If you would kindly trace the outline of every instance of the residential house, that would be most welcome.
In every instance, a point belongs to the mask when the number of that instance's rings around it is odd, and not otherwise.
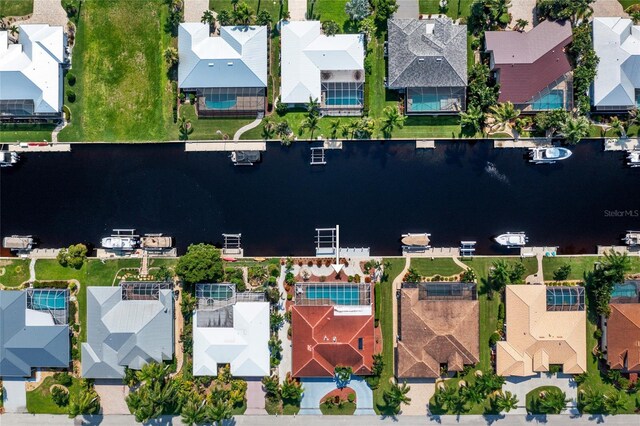
[[[461,372],[466,365],[473,365],[479,362],[479,303],[477,297],[476,285],[471,283],[432,282],[428,283],[403,283],[401,288],[398,309],[398,338],[396,356],[396,376],[403,379],[434,378],[440,377],[443,372]]]
[[[193,376],[216,376],[220,367],[229,365],[232,376],[251,378],[270,376],[270,354],[268,345],[270,333],[270,315],[269,304],[265,299],[264,293],[237,292],[234,284],[224,283],[220,284],[197,284],[196,289],[197,304],[193,319]]]
[[[58,368],[65,369],[69,367],[70,357],[70,348],[68,318],[69,291],[65,289],[28,289],[24,291],[16,291],[12,290],[0,291],[0,378],[19,377],[31,377],[35,368]]]
[[[365,80],[364,61],[365,51],[363,34],[338,34],[330,37],[322,34],[320,21],[283,21],[281,25],[281,79],[280,102],[293,107],[305,105],[312,99],[318,102],[322,113],[328,115],[361,115],[364,103],[364,86]]]
[[[623,112],[636,107],[640,107],[640,25],[634,25],[632,19],[615,17],[598,17],[593,19],[593,42],[595,53],[600,59],[597,69],[597,74],[593,82],[592,103],[595,110],[600,111]]]
[[[567,53],[567,47],[572,41],[572,28],[568,21],[556,21],[544,20],[528,32],[512,31],[486,31],[485,36],[485,47],[490,56],[490,66],[500,87],[498,102],[512,102],[515,107],[526,113],[558,109],[570,110],[573,106],[572,69]]]
[[[82,377],[97,379],[116,379],[125,377],[125,368],[140,370],[145,364],[172,360],[174,352],[174,302],[172,282],[134,282],[122,281],[119,286],[97,287],[87,286],[87,342],[81,344],[82,364]]]
[[[296,283],[295,288],[295,303],[292,309],[292,376],[297,377],[334,377],[335,367],[350,367],[355,375],[371,375],[373,365],[373,355],[381,350],[380,336],[376,334],[374,324],[373,299],[373,286],[369,283]]]
[[[178,86],[183,92],[194,93],[198,96],[196,107],[199,117],[208,117],[223,116],[230,117],[253,116],[264,113],[266,104],[268,49],[267,43],[268,31],[267,26],[221,26],[219,36],[211,36],[209,24],[199,23],[184,23],[179,25],[178,38],[179,54],[178,77]]]
[[[586,317],[584,288],[579,286],[561,287],[538,285],[508,285],[506,289],[506,340],[497,342],[496,355],[496,374],[504,376],[532,376],[550,371],[552,365],[560,366],[563,372],[569,374],[581,374],[587,370],[586,328]]]
[[[437,17],[433,19],[388,19],[388,88],[398,90],[404,99],[404,110],[406,114],[455,114],[466,109],[467,63],[467,38],[466,25],[455,24],[449,17]]]
[[[0,31],[0,121],[19,121],[40,122],[56,121],[62,119],[63,95],[63,66],[68,61],[65,49],[66,37],[62,27],[43,24],[18,25],[17,43],[10,31]]]
[[[640,301],[639,297],[640,281],[627,281],[615,286],[611,297],[610,308],[610,314],[608,318],[602,318],[602,350],[610,369],[619,370],[624,373],[628,373],[635,381],[640,370]]]

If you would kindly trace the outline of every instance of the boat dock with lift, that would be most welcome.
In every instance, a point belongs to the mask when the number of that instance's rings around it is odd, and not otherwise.
[[[3,247],[8,249],[13,252],[19,255],[27,255],[33,248],[35,244],[34,238],[30,235],[26,236],[12,235],[4,238],[2,243]]]
[[[235,166],[252,166],[256,163],[261,161],[261,151],[233,151],[230,156],[231,160]]]
[[[177,256],[177,250],[173,246],[173,238],[160,233],[150,234],[146,234],[141,237],[135,233],[135,229],[114,229],[112,235],[101,240],[101,248],[97,249],[97,257],[101,258],[114,257],[132,257],[141,256],[146,257],[150,256],[155,257],[173,257]]]

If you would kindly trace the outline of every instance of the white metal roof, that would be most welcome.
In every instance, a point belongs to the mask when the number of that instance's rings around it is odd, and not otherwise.
[[[221,27],[219,36],[211,37],[209,33],[209,25],[200,23],[184,23],[179,26],[179,54],[178,83],[180,88],[267,87],[267,26],[229,26]]]
[[[282,25],[281,48],[281,102],[286,103],[305,103],[309,101],[309,97],[320,99],[321,93],[321,71],[347,71],[364,69],[364,36],[356,34],[340,34],[333,36],[326,36],[321,33],[321,25],[319,21],[283,21]]]
[[[61,111],[63,86],[60,65],[64,60],[64,36],[62,27],[43,24],[19,25],[19,44],[8,44],[8,31],[0,31],[0,100],[18,100],[29,99],[34,101],[34,113],[55,113]]]
[[[242,377],[261,377],[270,375],[270,358],[268,346],[269,336],[269,302],[236,302],[233,306],[233,327],[198,327],[198,312],[194,313],[193,326],[193,376],[217,376],[217,365],[229,363],[231,375]]]
[[[598,17],[593,20],[593,39],[595,52],[600,59],[594,83],[593,102],[595,106],[630,106],[635,105],[635,89],[640,87],[640,26],[634,26],[630,19],[615,17]]]

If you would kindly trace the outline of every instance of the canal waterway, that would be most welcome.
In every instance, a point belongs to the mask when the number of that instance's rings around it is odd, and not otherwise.
[[[221,233],[241,233],[246,256],[313,255],[315,228],[340,225],[342,247],[370,247],[373,255],[400,254],[400,235],[409,232],[429,232],[435,247],[458,247],[460,240],[476,240],[479,254],[504,253],[490,241],[492,236],[508,231],[526,231],[531,245],[559,245],[562,253],[594,253],[597,244],[618,244],[626,229],[640,228],[640,170],[624,167],[624,153],[602,152],[602,143],[585,142],[576,146],[572,158],[554,165],[529,165],[523,149],[492,149],[492,142],[438,142],[435,150],[416,150],[414,143],[390,142],[347,142],[342,150],[327,151],[326,166],[310,166],[310,144],[297,142],[289,148],[270,143],[261,163],[253,167],[232,166],[227,153],[185,152],[183,144],[113,145],[74,145],[71,153],[24,153],[18,166],[0,171],[0,235],[27,234],[38,236],[42,247],[60,247],[81,241],[95,245],[114,228],[136,228],[139,233],[161,232],[174,237],[180,253],[191,243],[203,242],[221,243]]]

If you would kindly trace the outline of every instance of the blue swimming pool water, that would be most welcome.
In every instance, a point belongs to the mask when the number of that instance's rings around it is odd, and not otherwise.
[[[305,297],[312,300],[321,299],[327,299],[331,300],[338,305],[357,305],[360,303],[358,286],[321,286],[323,285],[315,286],[311,285],[306,288]]]
[[[332,91],[327,91],[326,97],[325,104],[331,106],[341,106],[343,105],[348,106],[352,106],[359,105],[362,103],[357,95],[357,94],[342,93],[340,92],[332,93]]]
[[[532,105],[533,110],[541,110],[556,109],[563,108],[564,104],[563,99],[564,98],[562,90],[554,90],[549,93],[536,101]]]
[[[411,101],[410,111],[414,112],[427,111],[437,111],[441,110],[441,98],[434,93],[429,93],[425,94],[416,94],[411,97],[412,103]]]
[[[215,300],[227,300],[232,296],[233,292],[229,287],[225,286],[213,286],[202,288],[197,290],[198,296],[204,297],[211,298]]]
[[[32,307],[35,309],[66,309],[65,297],[64,293],[60,292],[60,293],[45,291],[37,291],[37,290],[33,292],[32,299]]]
[[[556,306],[569,305],[573,305],[577,304],[578,300],[578,295],[574,292],[556,292],[549,290],[547,292],[547,305]]]
[[[212,95],[206,97],[205,102],[206,107],[210,109],[229,109],[235,106],[237,102],[235,95]]]
[[[628,284],[616,284],[611,294],[611,298],[618,297],[623,297],[634,298],[638,296],[638,290],[634,283],[630,283]]]

